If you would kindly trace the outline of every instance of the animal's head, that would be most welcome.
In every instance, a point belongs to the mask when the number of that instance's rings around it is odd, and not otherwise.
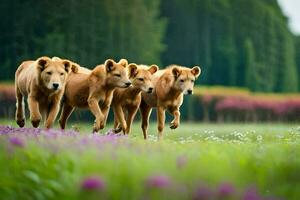
[[[115,86],[115,87],[126,88],[130,86],[131,85],[131,81],[129,79],[127,69],[128,65],[128,61],[126,59],[122,59],[117,63],[113,60],[111,59],[109,59],[105,61],[105,67],[107,74],[107,80],[109,84]]]
[[[129,76],[132,82],[133,87],[134,87],[138,88],[144,92],[151,93],[153,92],[154,86],[152,82],[152,76],[157,70],[158,72],[158,66],[156,65],[152,65],[149,67],[143,65],[139,65],[139,66],[133,63],[131,65],[130,63],[128,67],[129,71]]]
[[[71,65],[70,68],[69,72],[78,73],[80,68],[81,68],[79,64],[76,63],[69,60],[64,59],[65,61],[69,61]],[[51,60],[56,61],[62,61],[64,60],[56,56],[51,58],[53,59]]]
[[[186,95],[187,94],[193,94],[193,89],[195,80],[198,78],[201,73],[201,71],[200,67],[196,66],[190,69],[191,68],[182,67],[178,66],[174,66],[173,68],[172,66],[172,73],[175,78],[175,80],[174,87],[182,92]]]
[[[57,91],[63,89],[65,85],[67,75],[70,69],[71,63],[67,60],[59,59],[55,57],[51,59],[48,57],[42,57],[36,60],[36,66],[39,74],[39,78],[43,85],[49,89],[55,91]]]

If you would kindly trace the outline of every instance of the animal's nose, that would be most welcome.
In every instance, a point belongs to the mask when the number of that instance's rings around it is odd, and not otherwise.
[[[58,83],[53,83],[53,87],[54,89],[58,89],[59,85]]]
[[[150,93],[154,90],[153,89],[151,86],[148,90],[149,94]]]
[[[131,85],[131,82],[129,81],[124,84],[128,87]]]
[[[188,92],[188,94],[192,94],[193,92],[194,91],[190,89],[186,92]]]

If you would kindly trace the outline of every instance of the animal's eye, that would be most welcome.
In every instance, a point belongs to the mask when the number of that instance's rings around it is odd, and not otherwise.
[[[196,80],[191,80],[192,83],[196,82],[194,81]]]
[[[138,78],[138,80],[143,81],[145,80],[142,78]]]
[[[51,75],[53,73],[51,72],[45,72],[49,75]]]
[[[182,80],[181,78],[180,82],[184,82],[183,78]]]
[[[63,74],[65,73],[60,73],[61,76],[65,75]]]
[[[114,74],[114,76],[118,77],[122,77],[121,76],[120,74]]]

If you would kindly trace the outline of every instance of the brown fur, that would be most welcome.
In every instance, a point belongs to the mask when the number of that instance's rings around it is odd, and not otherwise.
[[[124,59],[122,59],[117,63],[111,59],[108,59],[104,64],[96,66],[93,70],[89,71],[88,69],[84,68],[84,72],[80,73],[82,69],[81,68],[76,72],[71,73],[69,77],[67,82],[65,91],[63,104],[63,108],[59,122],[62,129],[64,129],[67,120],[73,111],[75,107],[84,108],[88,107],[96,118],[94,124],[93,131],[96,132],[100,129],[103,129],[106,123],[108,113],[112,99],[114,88],[119,87],[124,88],[129,86],[131,83],[128,78],[127,69],[128,62]]]
[[[153,81],[155,88],[153,94],[142,93],[142,100],[141,104],[140,109],[142,116],[142,128],[144,136],[144,139],[147,139],[147,129],[149,122],[149,118],[152,108],[153,107],[157,107],[158,133],[159,140],[163,138],[163,131],[165,123],[165,111],[168,110],[174,117],[174,118],[170,125],[170,129],[175,129],[179,126],[180,120],[180,113],[179,109],[183,102],[183,94],[192,94],[195,79],[200,75],[201,69],[197,66],[193,67],[192,69],[184,67],[174,65],[164,70],[160,70],[154,74]]]
[[[25,125],[24,102],[24,96],[28,96],[28,104],[30,113],[30,117],[33,127],[38,127],[43,115],[46,118],[45,123],[45,128],[50,128],[52,125],[58,113],[60,105],[60,101],[65,89],[65,84],[70,66],[70,62],[66,60],[51,59],[48,57],[42,57],[34,61],[24,61],[18,68],[15,74],[15,82],[16,98],[17,102],[16,107],[16,121],[19,126],[22,127]]]
[[[152,93],[154,88],[152,81],[152,75],[159,69],[155,64],[150,67],[144,66],[142,65],[138,66],[135,64],[130,64],[129,67],[130,79],[132,83],[132,86],[128,88],[119,88],[115,90],[113,95],[112,106],[114,113],[114,126],[115,132],[119,132],[122,128],[124,134],[129,134],[131,129],[132,122],[140,105],[141,99],[141,92]],[[127,120],[125,120],[125,115],[127,112]],[[118,126],[121,125],[121,127]]]

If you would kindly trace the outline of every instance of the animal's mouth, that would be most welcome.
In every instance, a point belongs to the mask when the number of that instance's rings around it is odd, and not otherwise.
[[[121,88],[128,88],[132,85],[121,85],[123,86],[118,86]]]
[[[124,88],[128,88],[132,85],[125,85]]]
[[[153,92],[153,88],[152,87],[148,89],[147,93],[151,94]]]

